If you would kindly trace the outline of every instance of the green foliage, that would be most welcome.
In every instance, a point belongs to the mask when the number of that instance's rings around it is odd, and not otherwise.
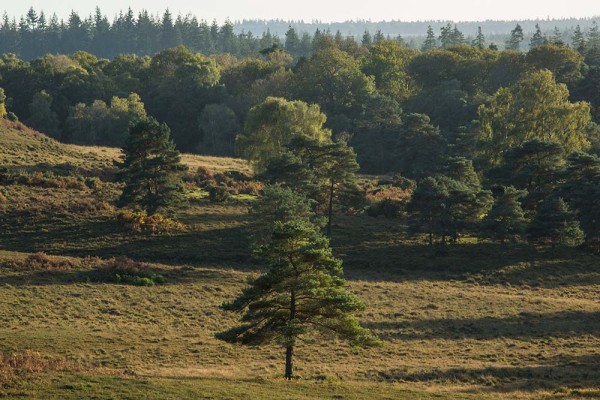
[[[59,123],[58,115],[52,109],[53,100],[51,95],[46,92],[43,90],[35,94],[29,106],[30,118],[26,121],[29,126],[54,138],[60,138]]]
[[[508,41],[506,43],[506,49],[508,50],[519,51],[520,49],[520,45],[524,39],[524,36],[522,27],[518,23],[510,33],[510,37]]]
[[[252,218],[249,227],[249,231],[251,239],[255,248],[260,248],[261,246],[271,242],[272,238],[272,234],[275,229],[277,222],[288,222],[294,220],[299,220],[307,222],[312,222],[318,226],[322,225],[320,220],[316,218],[313,210],[314,200],[310,200],[301,193],[292,188],[279,185],[267,185],[264,189],[261,197],[259,201],[255,202],[248,212]]]
[[[527,221],[521,206],[520,200],[526,196],[527,192],[523,190],[514,189],[516,188],[510,186],[506,187],[501,187],[497,188],[493,206],[488,213],[482,220],[481,233],[485,236],[499,242],[503,245],[509,240],[515,240],[521,237],[524,233]]]
[[[159,124],[155,119],[146,119],[131,127],[128,139],[123,150],[123,162],[119,164],[119,179],[126,184],[118,204],[144,210],[151,215],[159,211],[172,212],[186,204],[181,173],[188,168],[180,163],[180,156],[171,139],[169,128],[164,124]]]
[[[358,345],[372,345],[380,342],[367,330],[360,326],[355,313],[364,310],[365,304],[346,289],[341,261],[334,258],[327,239],[320,234],[318,227],[308,222],[304,216],[287,215],[288,221],[277,221],[272,232],[271,240],[268,244],[256,250],[267,267],[265,272],[256,279],[252,279],[239,297],[232,301],[221,305],[224,310],[241,313],[242,324],[218,334],[217,337],[228,342],[255,345],[275,342],[286,348],[286,364],[285,377],[290,380],[293,376],[293,350],[299,338],[310,332],[320,333],[326,337],[335,336]]]
[[[0,119],[3,118],[5,118],[7,114],[6,105],[6,96],[4,91],[1,87],[0,90]]]
[[[513,147],[505,153],[503,162],[500,166],[489,171],[488,176],[493,182],[505,185],[512,185],[520,189],[526,190],[528,194],[524,204],[528,210],[533,210],[541,200],[545,198],[557,188],[565,162],[564,148],[558,142],[546,142],[538,139],[534,139],[524,143],[520,146]]]
[[[572,85],[582,78],[581,68],[583,61],[583,57],[574,50],[562,45],[552,44],[548,44],[532,48],[526,55],[526,62],[530,65],[537,69],[546,69],[552,72],[557,82]]]
[[[535,242],[550,242],[554,254],[554,250],[557,245],[577,246],[583,243],[585,235],[581,230],[578,222],[568,206],[562,198],[553,196],[546,199],[541,203],[535,216],[528,228],[527,235],[529,240]]]
[[[404,117],[404,121],[396,147],[397,151],[397,165],[396,170],[404,176],[414,179],[417,179],[431,175],[441,171],[444,165],[446,152],[446,141],[441,135],[438,128],[432,125],[428,116],[423,114],[409,114]]]
[[[330,116],[343,115],[350,116],[361,111],[362,106],[375,91],[375,85],[373,77],[368,77],[361,71],[357,62],[350,54],[336,48],[330,48],[317,52],[307,61],[298,65],[295,72],[293,86],[293,92],[296,97],[308,102],[319,104],[324,111]]]
[[[493,202],[491,192],[482,189],[478,178],[474,172],[471,161],[463,158],[449,159],[446,175],[425,178],[419,182],[413,194],[408,207],[410,214],[410,228],[412,232],[423,232],[429,235],[429,245],[433,244],[434,236],[440,236],[443,245],[448,237],[456,241],[461,232],[476,225],[486,214]]]
[[[357,158],[363,172],[374,174],[380,174],[387,173],[396,169],[400,132],[402,128],[402,110],[397,101],[386,96],[378,95],[370,98],[363,113],[354,121],[354,134],[351,139],[350,143],[357,153]]]
[[[562,177],[563,182],[560,188],[560,193],[577,212],[578,219],[582,228],[586,235],[586,240],[590,243],[598,243],[600,238],[600,158],[596,156],[580,152],[569,155],[567,166]]]
[[[166,123],[172,130],[174,139],[182,150],[193,151],[202,137],[201,128],[198,124],[197,117],[199,112],[206,104],[219,102],[223,94],[221,89],[217,87],[220,77],[220,69],[215,60],[181,47],[174,48],[162,51],[153,57],[146,72],[147,80],[143,91],[143,95],[148,113],[159,120]]]
[[[273,183],[280,183],[299,190],[309,198],[315,201],[317,211],[327,216],[327,234],[331,235],[334,206],[350,209],[355,207],[360,208],[362,197],[358,189],[356,174],[359,168],[354,151],[344,142],[320,143],[316,140],[305,136],[296,136],[288,145],[285,153],[271,161],[268,165],[263,177]]]
[[[262,103],[252,108],[249,113],[244,126],[244,134],[239,136],[236,143],[240,154],[245,158],[252,161],[259,172],[264,169],[270,158],[274,157],[283,152],[286,145],[296,136],[301,135],[316,139],[319,143],[329,141],[331,137],[331,131],[322,127],[326,120],[318,105],[310,105],[301,101],[290,101],[280,98],[268,98]]]
[[[410,83],[410,79],[407,72],[407,66],[411,60],[418,52],[415,50],[403,47],[395,41],[389,40],[385,40],[370,47],[369,52],[362,64],[362,70],[366,75],[374,77],[377,88],[380,93],[390,97],[398,101],[404,101],[410,97],[412,90]]]
[[[499,89],[488,104],[482,105],[479,109],[479,116],[481,121],[480,150],[483,154],[484,159],[493,164],[500,162],[504,152],[512,147],[521,145],[526,141],[536,138],[547,141],[556,141],[563,145],[567,152],[588,148],[590,144],[584,130],[590,121],[590,107],[588,103],[582,102],[573,103],[569,101],[569,92],[565,85],[556,83],[550,71],[542,70],[528,73],[512,87]]]
[[[211,202],[216,203],[220,203],[224,202],[228,200],[230,196],[228,190],[227,192],[227,187],[218,185],[212,185],[208,187],[209,199]]]
[[[67,133],[64,138],[71,142],[78,144],[94,144],[112,146],[122,146],[126,141],[130,126],[134,125],[147,117],[144,105],[137,94],[133,93],[126,98],[113,97],[109,107],[102,100],[96,100],[90,106],[80,103],[71,108],[66,124]]]
[[[198,118],[198,122],[202,133],[202,139],[199,144],[197,150],[200,153],[222,156],[233,156],[235,149],[235,138],[241,131],[241,127],[236,115],[230,108],[225,105],[219,104],[208,104],[202,111]]]
[[[166,282],[164,277],[154,271],[146,264],[135,261],[126,257],[119,257],[110,259],[92,273],[91,278],[96,281],[109,282],[120,284],[125,284],[137,286],[154,286],[157,284],[163,284]]]

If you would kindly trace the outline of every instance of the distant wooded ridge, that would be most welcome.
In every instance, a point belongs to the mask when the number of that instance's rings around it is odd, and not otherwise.
[[[275,47],[284,47],[295,59],[311,56],[314,45],[323,36],[334,38],[339,43],[344,40],[366,44],[387,39],[396,40],[405,47],[422,49],[428,36],[431,41],[439,41],[444,48],[451,44],[471,44],[476,37],[482,38],[494,48],[504,49],[514,29],[518,31],[525,43],[529,43],[535,36],[548,37],[570,46],[576,32],[596,32],[599,26],[594,18],[547,19],[519,21],[492,21],[470,22],[430,21],[411,22],[393,21],[386,22],[354,21],[332,23],[274,20],[244,20],[235,22],[228,20],[221,25],[214,21],[210,22],[190,14],[174,15],[168,9],[161,15],[153,15],[145,10],[135,12],[130,8],[110,19],[99,7],[88,16],[72,11],[66,19],[59,19],[56,15],[32,8],[23,16],[17,17],[4,14],[0,22],[0,54],[15,54],[22,59],[31,60],[47,54],[71,54],[80,50],[86,51],[102,58],[113,58],[120,54],[152,55],[166,49],[182,45],[193,51],[209,55],[228,53],[237,57],[258,56],[262,50]],[[453,32],[456,37],[449,41],[444,37]],[[528,50],[525,45],[519,50]]]
[[[534,33],[537,23],[543,31],[551,32],[556,27],[563,31],[572,31],[578,24],[582,29],[591,27],[594,21],[600,21],[600,15],[584,18],[509,20],[463,21],[441,20],[419,21],[403,21],[399,20],[381,21],[358,20],[339,22],[323,22],[316,20],[312,22],[280,20],[245,20],[232,22],[237,33],[246,32],[251,32],[255,34],[261,34],[269,30],[272,35],[284,36],[291,25],[296,31],[312,33],[318,30],[325,31],[329,30],[333,33],[340,31],[343,36],[350,36],[361,37],[366,30],[373,33],[379,30],[385,35],[425,36],[428,26],[439,32],[441,28],[449,23],[456,26],[467,35],[475,35],[479,26],[488,35],[508,35],[518,22],[526,33]]]

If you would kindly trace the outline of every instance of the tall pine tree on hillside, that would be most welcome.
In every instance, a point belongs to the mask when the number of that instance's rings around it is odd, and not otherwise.
[[[238,298],[221,306],[223,310],[242,313],[241,324],[218,334],[217,338],[232,343],[258,345],[275,342],[285,348],[285,379],[292,379],[294,375],[293,358],[299,339],[309,332],[321,334],[325,337],[337,337],[356,345],[375,345],[380,342],[367,330],[360,326],[355,313],[364,310],[365,304],[347,290],[343,275],[342,262],[333,256],[328,240],[321,234],[318,227],[301,217],[276,222],[269,244],[256,248],[258,256],[267,264],[266,272],[251,281]]]
[[[154,118],[148,118],[131,127],[123,152],[124,160],[119,165],[120,170],[118,176],[125,185],[118,204],[146,211],[150,215],[159,212],[171,213],[186,204],[186,199],[183,188],[182,173],[188,168],[181,163],[181,157],[170,137],[170,131],[166,124],[159,124]]]

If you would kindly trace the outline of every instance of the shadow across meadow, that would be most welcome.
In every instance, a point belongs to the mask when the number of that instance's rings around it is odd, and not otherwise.
[[[466,338],[485,340],[501,338],[506,338],[526,340],[544,338],[570,338],[585,335],[597,335],[600,331],[600,312],[563,311],[552,313],[538,313],[522,312],[515,316],[500,318],[487,317],[474,319],[421,319],[414,321],[401,320],[365,323],[365,326],[373,330],[384,340],[396,339],[407,340],[446,339],[452,340]]]

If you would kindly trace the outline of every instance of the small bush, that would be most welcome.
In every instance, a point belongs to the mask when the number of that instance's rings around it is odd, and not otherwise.
[[[144,212],[136,212],[128,210],[121,210],[117,216],[117,219],[125,223],[125,226],[129,229],[134,232],[146,234],[163,234],[183,231],[185,229],[184,225],[174,220],[160,214],[154,214],[149,216]]]
[[[126,257],[121,257],[108,260],[101,268],[96,271],[96,278],[101,281],[134,285],[139,286],[152,286],[165,283],[164,277],[151,270],[147,264],[135,261]]]
[[[6,119],[13,122],[18,122],[19,120],[18,116],[13,112],[8,112],[6,116]]]
[[[214,173],[209,169],[205,167],[199,166],[194,177],[194,181],[195,181],[198,187],[203,188],[208,186],[214,183],[215,181]]]
[[[209,200],[212,202],[225,202],[229,197],[229,191],[228,193],[227,187],[221,186],[211,186],[208,188],[209,196]]]
[[[367,210],[367,215],[374,217],[383,216],[387,218],[392,218],[399,217],[401,213],[405,210],[406,203],[394,200],[388,198],[384,198],[384,199],[371,205]]]
[[[233,181],[231,187],[236,190],[236,194],[242,194],[258,196],[264,188],[264,184],[262,182],[254,181]]]
[[[21,269],[25,270],[36,271],[65,271],[70,270],[78,266],[78,265],[73,262],[69,260],[62,259],[62,260],[51,259],[45,252],[41,252],[29,255],[20,265]]]

